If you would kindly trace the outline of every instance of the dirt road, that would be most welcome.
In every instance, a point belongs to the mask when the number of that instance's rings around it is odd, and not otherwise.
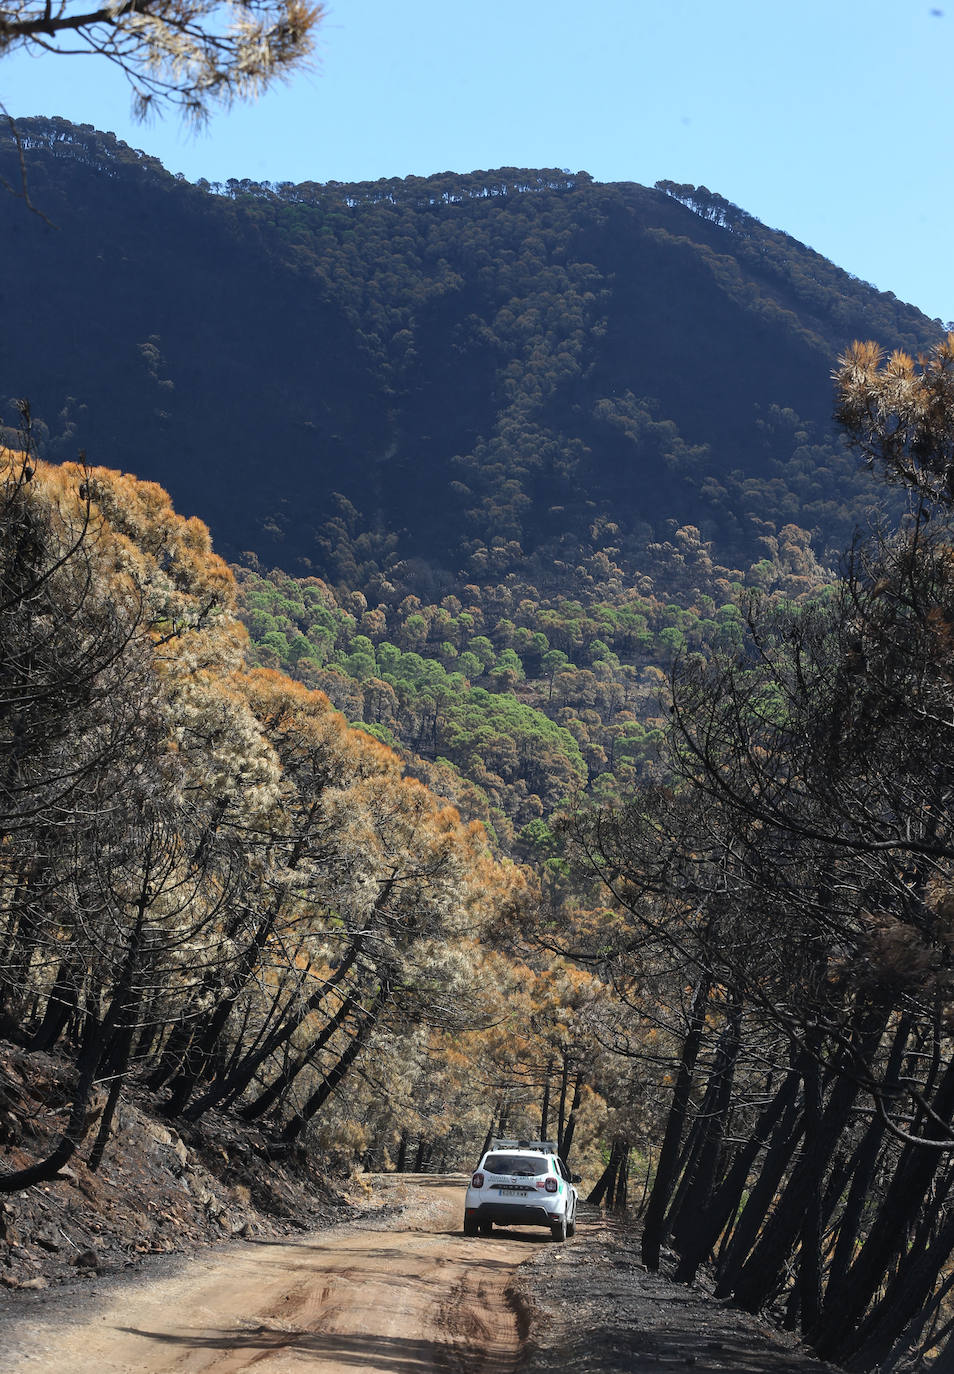
[[[132,1285],[119,1284],[70,1308],[57,1291],[31,1296],[28,1311],[7,1309],[0,1320],[0,1372],[29,1371],[33,1374],[156,1374],[165,1371],[272,1374],[309,1368],[332,1374],[362,1370],[372,1374],[511,1374],[521,1345],[521,1315],[507,1291],[515,1267],[551,1239],[543,1231],[498,1231],[492,1239],[465,1239],[460,1231],[465,1179],[391,1177],[378,1182],[386,1198],[407,1205],[403,1213],[305,1236],[293,1242],[247,1242],[180,1264],[173,1275]]]

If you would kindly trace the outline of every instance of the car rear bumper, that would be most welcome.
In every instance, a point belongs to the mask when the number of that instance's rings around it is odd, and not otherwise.
[[[550,1211],[544,1206],[492,1201],[481,1203],[477,1207],[465,1207],[465,1216],[480,1222],[494,1222],[502,1224],[550,1227],[561,1218],[562,1211]]]

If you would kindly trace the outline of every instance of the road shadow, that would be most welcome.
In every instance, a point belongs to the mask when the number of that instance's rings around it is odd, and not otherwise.
[[[302,1246],[297,1247],[301,1252],[301,1260],[282,1254],[258,1259],[259,1264],[277,1267],[283,1275],[303,1275],[313,1282],[323,1279],[350,1283],[371,1281],[392,1288],[433,1287],[434,1278],[433,1271],[417,1274],[413,1271],[427,1256],[419,1249],[396,1246],[363,1248],[359,1251],[336,1251],[334,1247]],[[486,1240],[482,1246],[472,1240],[457,1236],[461,1243],[460,1252],[439,1254],[440,1264],[450,1263],[483,1273],[490,1277],[509,1276],[515,1268],[515,1258],[496,1257],[485,1249],[493,1240]],[[326,1258],[327,1264],[315,1263],[314,1255]],[[436,1233],[432,1233],[435,1240],[444,1240]]]
[[[304,1253],[333,1255],[388,1256],[398,1257],[409,1252],[398,1246],[388,1247],[369,1245],[356,1248],[340,1246],[330,1239],[327,1243],[308,1242],[288,1239],[248,1238],[242,1245],[261,1249],[296,1250]],[[509,1240],[530,1245],[548,1245],[554,1243],[550,1234],[546,1230],[530,1231],[495,1226],[492,1236],[467,1237],[460,1228],[437,1230],[420,1230],[409,1227],[406,1234],[415,1238],[454,1239],[469,1247],[478,1241]]]
[[[552,1237],[549,1232],[542,1229],[534,1231],[495,1225],[492,1235],[479,1237],[481,1241],[506,1240],[529,1245],[549,1245],[554,1243]],[[433,1233],[441,1236],[466,1240],[470,1243],[478,1237],[465,1237],[461,1229],[452,1229]]]
[[[460,1186],[466,1187],[471,1175],[462,1172],[460,1173],[439,1175],[399,1173],[375,1175],[368,1176],[377,1183],[389,1185],[404,1183],[425,1188],[444,1188]]]
[[[302,1331],[262,1325],[248,1329],[230,1328],[197,1330],[173,1334],[132,1327],[116,1328],[125,1334],[188,1352],[243,1353],[257,1360],[268,1353],[283,1352],[304,1357],[319,1366],[324,1362],[385,1371],[389,1374],[415,1374],[441,1367],[436,1345],[425,1340],[369,1334],[342,1334]],[[516,1354],[487,1352],[481,1365],[482,1374],[510,1374],[516,1363]]]

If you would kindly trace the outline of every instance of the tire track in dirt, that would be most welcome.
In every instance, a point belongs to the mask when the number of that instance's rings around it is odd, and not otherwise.
[[[490,1279],[480,1269],[464,1273],[449,1295],[440,1313],[440,1326],[444,1334],[440,1368],[448,1374],[512,1374],[528,1331],[528,1314],[515,1298],[507,1281],[502,1291],[498,1279]]]

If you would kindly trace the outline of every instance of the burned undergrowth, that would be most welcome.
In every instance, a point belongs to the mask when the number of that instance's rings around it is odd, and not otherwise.
[[[359,1215],[362,1207],[346,1194],[346,1180],[333,1181],[317,1170],[304,1149],[288,1150],[280,1160],[263,1131],[212,1113],[195,1126],[163,1122],[150,1095],[131,1086],[114,1123],[114,1134],[97,1171],[91,1171],[84,1146],[51,1182],[8,1195],[0,1203],[0,1284],[9,1289],[37,1289],[97,1274],[118,1274],[148,1255],[186,1253],[224,1241],[314,1230]],[[60,1129],[71,1099],[71,1068],[58,1056],[26,1051],[0,1040],[0,1162],[4,1168],[20,1168],[47,1152]],[[92,1099],[86,1133],[92,1137],[106,1098],[105,1091]]]

